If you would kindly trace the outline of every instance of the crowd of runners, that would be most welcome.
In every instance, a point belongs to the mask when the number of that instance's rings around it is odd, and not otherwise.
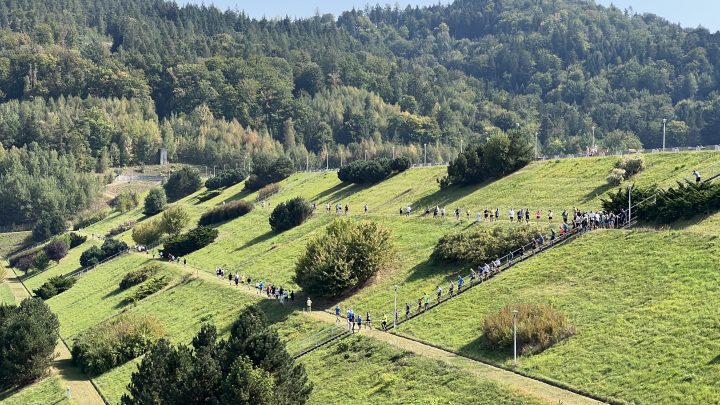
[[[223,280],[227,279],[230,285],[235,285],[235,287],[248,286],[246,287],[255,289],[257,295],[265,294],[269,298],[274,299],[280,303],[295,303],[295,294],[294,290],[285,289],[282,287],[262,281],[256,281],[253,285],[253,279],[249,276],[246,277],[244,274],[228,272],[222,267],[218,267],[215,272],[218,279]]]

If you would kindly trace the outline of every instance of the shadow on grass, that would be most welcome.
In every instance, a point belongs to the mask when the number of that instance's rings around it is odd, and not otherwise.
[[[244,199],[249,196],[255,192],[247,189],[244,189],[232,196],[224,200],[226,202],[230,202]]]
[[[718,355],[707,364],[710,365],[720,364],[720,355]]]
[[[413,203],[412,206],[417,210],[424,210],[426,207],[431,209],[437,206],[440,208],[446,207],[463,198],[486,186],[491,183],[486,182],[481,184],[461,187],[454,186],[444,189],[440,189],[429,195],[423,197]],[[451,210],[448,210],[448,215],[451,215]]]
[[[470,265],[464,266],[463,265],[435,263],[433,259],[429,258],[423,262],[413,267],[405,282],[412,282],[419,281],[440,275],[444,277],[445,281],[449,282],[452,281],[456,281],[457,277],[462,271],[464,267],[470,267]]]
[[[362,185],[354,184],[342,183],[320,193],[313,197],[310,201],[326,201],[324,202],[340,201],[352,195],[372,186],[373,185]]]
[[[511,349],[506,352],[494,350],[487,346],[482,336],[478,336],[477,338],[470,342],[459,348],[460,353],[481,361],[499,364],[504,363],[512,358],[512,353]],[[482,328],[482,319],[478,319],[478,328]],[[482,330],[477,330],[480,335]]]
[[[584,204],[589,202],[596,198],[605,194],[616,187],[606,183],[599,186],[594,189],[586,194],[586,195],[582,197],[581,202]]]
[[[242,246],[236,249],[235,251],[240,251],[251,247],[255,245],[266,241],[270,239],[276,235],[271,229],[263,234],[256,237],[247,242]]]

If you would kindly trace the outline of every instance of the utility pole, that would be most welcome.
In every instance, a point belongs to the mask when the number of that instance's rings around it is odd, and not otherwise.
[[[424,166],[428,165],[427,164],[427,143],[425,143],[424,146]]]
[[[395,145],[393,145],[392,148],[392,156],[394,160],[395,158]]]
[[[309,172],[309,152],[306,152],[306,172]]]
[[[397,326],[398,317],[397,304],[397,292],[399,287],[396,284],[394,287],[394,293],[395,291],[394,298],[394,322],[393,326],[396,330]]]
[[[592,129],[592,147],[590,148],[594,149],[595,147],[595,126],[593,126]]]
[[[460,143],[460,152],[462,155],[463,151],[463,141],[461,138]]]
[[[663,136],[662,149],[664,153],[666,149],[666,125],[667,119],[663,119]]]
[[[539,158],[538,145],[538,132],[535,132],[535,158],[536,160]]]
[[[632,216],[632,200],[631,196],[632,190],[632,185],[631,185],[629,186],[628,187],[628,218],[627,222],[628,226],[629,226]]]
[[[326,160],[326,171],[329,171],[329,151],[326,146],[325,148]]]
[[[517,319],[518,309],[517,311],[516,309],[512,311],[513,315],[513,343],[514,361],[514,365],[517,365]]]
[[[366,162],[367,160],[367,149],[365,149],[364,152],[364,158]]]

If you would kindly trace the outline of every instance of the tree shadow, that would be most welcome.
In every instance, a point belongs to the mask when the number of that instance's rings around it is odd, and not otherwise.
[[[465,197],[486,186],[491,183],[487,182],[475,185],[459,187],[457,186],[452,186],[448,188],[440,189],[433,193],[425,196],[414,202],[412,205],[416,210],[421,209],[430,208],[432,212],[433,207],[437,206],[441,208],[451,205],[462,198]],[[449,211],[447,214],[452,215]]]
[[[232,196],[224,200],[226,202],[230,202],[244,199],[254,193],[256,192],[251,190],[245,189],[244,189]]]
[[[242,246],[236,249],[235,251],[240,251],[251,247],[255,245],[266,241],[270,239],[276,235],[272,230],[268,230],[263,234],[256,237],[247,242]]]
[[[502,351],[494,350],[487,346],[482,336],[482,331],[478,330],[479,337],[460,347],[459,352],[462,354],[474,359],[484,362],[493,364],[501,364],[511,359],[512,357],[512,350]]]
[[[720,364],[720,355],[718,355],[707,364],[710,365]]]
[[[597,197],[605,194],[612,189],[616,187],[606,183],[597,187],[581,198],[581,203],[587,203],[591,201]]]
[[[329,202],[334,201],[341,201],[356,193],[357,193],[372,186],[373,185],[350,184],[348,183],[342,183],[335,186],[314,196],[310,201],[325,201]]]
[[[412,268],[410,273],[405,281],[408,282],[421,281],[439,275],[444,276],[446,282],[455,280],[464,267],[466,266],[454,264],[444,264],[436,263],[433,259],[429,258],[423,262],[418,264]]]

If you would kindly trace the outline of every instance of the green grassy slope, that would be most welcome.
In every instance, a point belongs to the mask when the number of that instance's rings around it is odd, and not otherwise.
[[[479,356],[510,365],[511,353],[498,354],[488,351],[482,343],[481,328],[483,316],[512,303],[541,302],[550,303],[567,314],[577,328],[577,335],[539,355],[520,359],[520,369],[532,374],[552,378],[589,391],[637,403],[712,403],[720,401],[720,393],[716,383],[720,378],[720,338],[716,304],[720,299],[718,263],[720,256],[720,242],[714,238],[680,232],[651,232],[598,231],[522,264],[443,306],[400,327],[400,332],[472,355]]]
[[[14,305],[15,303],[15,299],[9,287],[3,282],[4,283],[0,283],[0,304]],[[1,269],[0,272],[2,271]]]
[[[59,377],[51,377],[30,386],[0,401],[0,404],[7,405],[31,405],[64,404],[69,404],[74,403],[66,397],[65,387],[62,386]]]
[[[11,233],[0,233],[0,256],[5,256],[23,246],[26,239],[30,236],[30,232],[15,232]]]
[[[373,339],[360,336],[352,336],[332,346],[320,349],[301,359],[315,387],[310,399],[310,404],[330,404],[354,402],[362,403],[403,404],[407,403],[428,404],[453,403],[465,402],[477,404],[530,404],[537,403],[532,399],[518,395],[501,386],[471,376],[457,368],[390,347]]]

